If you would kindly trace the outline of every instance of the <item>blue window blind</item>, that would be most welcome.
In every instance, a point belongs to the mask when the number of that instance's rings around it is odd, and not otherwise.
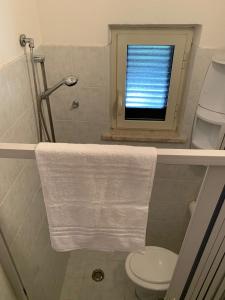
[[[125,104],[126,110],[132,109],[136,109],[136,114],[139,109],[149,110],[155,110],[166,109],[168,97],[174,51],[175,46],[171,45],[128,45],[127,50],[127,63],[126,86]]]

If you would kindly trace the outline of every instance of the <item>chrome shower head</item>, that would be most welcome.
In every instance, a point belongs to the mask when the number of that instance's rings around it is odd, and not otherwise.
[[[42,93],[41,97],[42,99],[46,99],[48,97],[56,90],[61,86],[64,85],[71,87],[77,84],[78,80],[79,79],[73,76],[69,76],[65,78],[56,84],[52,87],[48,89],[44,92]]]
[[[64,81],[65,81],[65,85],[70,86],[68,87],[76,85],[78,81],[78,78],[76,78],[73,76],[69,76],[65,78]]]

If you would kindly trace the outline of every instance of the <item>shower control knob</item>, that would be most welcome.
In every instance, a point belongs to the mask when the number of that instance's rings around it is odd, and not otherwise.
[[[77,109],[79,106],[79,101],[75,100],[72,102],[71,110],[72,109]]]

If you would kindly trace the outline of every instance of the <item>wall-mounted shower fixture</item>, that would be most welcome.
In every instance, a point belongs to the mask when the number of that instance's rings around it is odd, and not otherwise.
[[[76,85],[78,81],[78,79],[73,76],[69,76],[63,79],[59,82],[57,83],[52,87],[46,90],[41,94],[41,98],[44,99],[46,99],[48,97],[55,91],[60,87],[63,85],[65,85],[69,87]]]
[[[79,108],[80,103],[79,102],[78,100],[75,100],[72,102],[71,109],[72,110]]]
[[[42,105],[42,99],[39,95],[38,97],[41,99],[39,99],[40,105],[40,113],[42,116],[42,123],[47,136],[48,137],[48,141],[56,142],[55,134],[54,130],[54,126],[52,117],[50,101],[49,97],[45,97],[46,103],[48,116],[51,133],[52,141],[49,137],[49,135],[45,120],[43,116]],[[48,89],[47,82],[47,78],[45,68],[45,57],[41,55],[35,55],[32,59],[32,64],[37,64],[39,63],[41,67],[42,76],[44,89],[46,90]]]
[[[66,77],[49,89],[47,83],[47,78],[45,68],[45,57],[41,55],[35,55],[35,57],[33,53],[34,45],[34,40],[31,38],[27,38],[26,35],[22,34],[19,40],[21,47],[26,47],[27,43],[30,49],[30,56],[32,68],[34,84],[35,93],[36,99],[37,109],[39,136],[39,142],[44,141],[43,134],[45,135],[48,142],[56,142],[54,127],[52,116],[50,103],[49,96],[61,86],[64,85],[71,87],[77,84],[78,80],[77,78],[71,75],[71,76]],[[40,64],[43,83],[44,90],[43,92],[39,92],[40,89],[39,84],[37,68],[37,64]],[[43,100],[45,100],[46,104],[49,122],[50,132],[51,130],[51,137],[49,131],[49,130],[44,117],[43,109],[42,104]]]
[[[25,34],[21,34],[19,39],[21,47],[24,47],[28,44],[30,48],[34,48],[34,42],[33,38],[27,38]]]

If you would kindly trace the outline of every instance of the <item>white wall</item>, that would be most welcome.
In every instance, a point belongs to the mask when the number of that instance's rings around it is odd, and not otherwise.
[[[38,14],[36,4],[36,0],[0,0],[0,35],[1,39],[0,54],[0,67],[4,64],[9,62],[13,60],[24,53],[23,49],[20,46],[18,41],[20,33],[25,33],[31,36],[35,39],[36,45],[39,45],[41,41],[40,27],[39,25]]]
[[[41,32],[44,44],[71,45],[80,45],[84,46],[103,45],[107,44],[108,40],[108,30],[107,25],[112,23],[131,24],[185,24],[203,24],[203,30],[200,45],[207,48],[216,48],[225,47],[225,40],[224,36],[225,20],[223,13],[225,10],[225,2],[222,0],[182,0],[144,0],[140,1],[132,0],[97,0],[93,1],[87,0],[66,0],[62,1],[48,0],[0,0],[0,34],[1,38],[0,57],[0,66],[12,60],[23,53],[23,49],[18,45],[18,37],[20,33],[24,33],[34,38],[37,46],[41,43]]]
[[[225,40],[224,36],[225,20],[224,16],[225,6],[224,0],[165,0],[144,0],[140,1],[134,0],[67,0],[62,1],[48,0],[37,0],[40,14],[41,27],[44,44],[71,45],[87,46],[107,44],[108,38],[108,33],[107,24],[192,24],[203,24],[203,30],[200,45],[207,48],[216,48],[225,47]]]
[[[95,45],[104,45],[108,43],[108,30],[107,25],[115,23],[130,24],[203,24],[203,29],[200,46],[208,48],[218,48],[225,47],[224,29],[225,25],[225,19],[223,13],[225,9],[225,2],[222,0],[182,0],[144,0],[140,1],[132,0],[97,0],[93,1],[87,0],[66,0],[62,1],[48,0],[0,0],[0,34],[1,38],[0,57],[0,66],[12,60],[23,53],[23,51],[18,42],[18,37],[20,33],[25,33],[35,39],[36,46],[42,43],[41,35],[43,35],[43,44],[72,45],[92,46]]]

